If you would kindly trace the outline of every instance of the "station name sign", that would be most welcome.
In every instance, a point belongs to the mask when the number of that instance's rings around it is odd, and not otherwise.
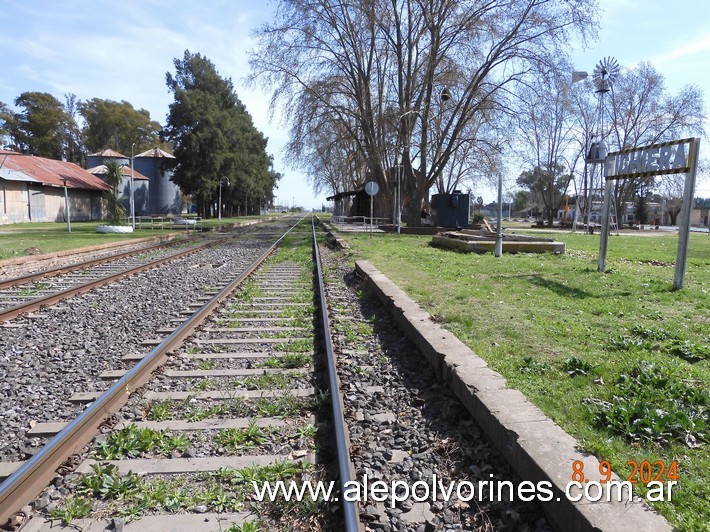
[[[689,172],[692,163],[691,154],[697,153],[693,148],[697,139],[693,138],[679,140],[609,153],[605,160],[605,175],[607,180],[613,180],[640,177],[646,177]]]

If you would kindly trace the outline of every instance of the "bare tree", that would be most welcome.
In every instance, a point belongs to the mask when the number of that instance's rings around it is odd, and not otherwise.
[[[595,1],[587,0],[356,0],[347,3],[328,0],[280,0],[275,22],[264,26],[257,34],[259,45],[251,60],[253,79],[274,88],[273,103],[283,103],[286,118],[294,121],[292,134],[301,140],[295,145],[305,147],[313,124],[325,119],[339,122],[360,151],[368,169],[368,178],[376,179],[386,194],[392,194],[388,168],[401,159],[404,180],[403,195],[407,200],[406,218],[409,224],[418,225],[421,204],[464,143],[477,143],[478,137],[468,137],[472,124],[489,121],[497,113],[507,111],[508,96],[533,63],[548,62],[572,30],[582,34],[594,28]]]
[[[562,205],[581,154],[574,133],[577,123],[571,92],[570,67],[563,62],[554,68],[545,71],[535,72],[528,83],[522,87],[518,94],[522,101],[518,124],[520,133],[518,156],[531,171],[524,172],[519,180],[519,184],[527,183],[533,186],[530,190],[542,204],[544,213],[549,225],[552,225],[556,213]]]
[[[668,94],[665,90],[663,77],[650,63],[644,62],[634,68],[623,71],[620,77],[613,83],[608,111],[610,118],[610,133],[606,136],[610,151],[632,148],[682,138],[686,136],[702,134],[705,117],[702,90],[693,86],[686,86],[675,95]],[[617,213],[624,212],[624,205],[635,197],[639,190],[645,190],[653,185],[653,178],[617,180],[614,184],[614,201]]]
[[[300,165],[307,171],[308,179],[316,193],[328,191],[334,194],[347,190],[353,190],[364,181],[367,170],[365,162],[353,141],[347,135],[343,135],[339,123],[335,122],[324,122],[321,127],[313,129],[308,136],[308,142],[301,146],[294,146],[293,139],[287,148],[298,160]]]

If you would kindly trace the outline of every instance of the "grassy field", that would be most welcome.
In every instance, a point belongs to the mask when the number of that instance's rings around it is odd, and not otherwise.
[[[352,259],[366,258],[420,303],[432,316],[460,338],[508,380],[509,386],[519,389],[581,443],[581,448],[609,462],[623,480],[632,474],[633,463],[661,461],[667,467],[677,460],[678,482],[671,501],[654,506],[681,530],[707,530],[710,511],[708,416],[710,364],[710,235],[692,234],[684,290],[672,291],[677,239],[675,235],[652,237],[610,236],[606,274],[595,271],[599,236],[556,232],[552,236],[567,243],[567,254],[561,256],[528,254],[502,256],[466,254],[430,247],[430,236],[348,234]],[[660,470],[660,463],[653,466],[654,477]],[[661,479],[673,477],[666,468]],[[641,493],[646,492],[644,484],[637,484]]]
[[[33,248],[38,248],[40,253],[49,253],[58,251],[121,241],[150,237],[169,232],[185,233],[185,226],[171,226],[166,224],[166,228],[161,230],[152,230],[144,224],[145,229],[137,229],[133,233],[123,234],[104,234],[96,233],[96,226],[107,222],[71,222],[72,233],[68,233],[66,223],[25,223],[0,226],[0,260],[23,256],[28,254],[24,251]],[[207,228],[213,228],[219,225],[242,222],[262,218],[258,216],[251,217],[223,218],[221,222],[216,219],[204,220],[202,225]]]

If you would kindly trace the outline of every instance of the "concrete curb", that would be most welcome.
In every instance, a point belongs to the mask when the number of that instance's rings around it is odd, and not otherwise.
[[[506,381],[501,375],[487,367],[486,362],[448,331],[433,322],[428,314],[390,280],[366,261],[356,261],[356,270],[374,292],[412,342],[418,347],[440,377],[462,402],[484,430],[490,440],[522,479],[536,484],[545,481],[550,483],[553,494],[551,501],[540,503],[548,519],[556,530],[568,532],[641,530],[645,532],[673,530],[669,523],[637,496],[632,502],[606,502],[606,497],[598,502],[572,502],[565,495],[565,488],[572,478],[574,460],[582,460],[587,478],[600,479],[598,459],[575,450],[577,442],[527,399],[521,392],[507,387]],[[578,490],[571,490],[570,494],[577,495]],[[619,480],[615,474],[612,480]]]
[[[328,244],[336,249],[341,250],[346,250],[350,249],[350,247],[346,240],[338,236],[337,230],[330,225],[330,224],[319,219],[319,221],[323,226],[325,228],[328,235]]]

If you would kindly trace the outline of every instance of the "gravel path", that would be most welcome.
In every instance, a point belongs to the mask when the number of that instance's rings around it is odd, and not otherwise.
[[[171,326],[170,319],[175,318],[208,289],[220,286],[233,277],[265,250],[269,245],[249,239],[206,250],[81,296],[63,302],[58,306],[46,309],[35,317],[21,317],[0,327],[0,461],[27,460],[47,439],[28,438],[25,433],[34,423],[73,419],[84,406],[67,403],[67,397],[76,392],[103,391],[108,384],[97,377],[102,371],[127,367],[120,357],[129,353],[147,352],[151,349],[139,345],[142,341],[155,338],[157,329]]]
[[[410,484],[422,480],[430,484],[434,476],[443,483],[467,481],[477,484],[479,480],[510,480],[515,485],[520,482],[497,452],[486,440],[477,424],[457,399],[441,385],[416,347],[402,334],[381,305],[365,292],[354,272],[352,262],[342,259],[342,255],[323,249],[322,255],[330,281],[327,288],[329,298],[334,298],[331,309],[340,376],[351,440],[353,444],[352,456],[359,482],[366,474],[370,482],[380,478],[389,485],[395,479]],[[458,501],[455,496],[445,502],[441,496],[435,501],[419,502],[409,499],[390,507],[390,502],[361,504],[360,513],[369,530],[388,531],[477,530],[545,531],[550,530],[537,504],[505,501],[497,502],[478,496],[468,502]]]

